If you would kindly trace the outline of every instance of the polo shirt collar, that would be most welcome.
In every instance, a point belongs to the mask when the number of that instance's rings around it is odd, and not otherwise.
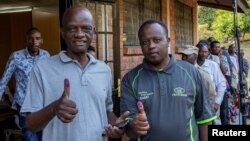
[[[77,60],[74,60],[68,56],[66,55],[66,51],[61,51],[59,54],[59,56],[62,62],[66,62],[75,61]],[[93,64],[92,63],[94,64],[97,63],[97,59],[88,53],[87,54],[87,55],[90,60],[89,59],[89,64]]]
[[[143,61],[142,66],[145,70],[146,69],[158,72],[162,72],[170,74],[172,74],[174,70],[174,66],[176,65],[176,59],[173,57],[175,56],[169,55],[169,59],[170,59],[168,64],[165,68],[158,70],[157,70],[153,67],[152,66],[152,65],[148,63],[144,58]]]

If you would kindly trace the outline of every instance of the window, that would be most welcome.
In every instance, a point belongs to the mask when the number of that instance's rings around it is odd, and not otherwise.
[[[190,7],[182,3],[177,0],[175,2],[175,45],[176,47],[180,47],[185,44],[188,44],[193,45],[193,14],[192,7]]]
[[[124,17],[123,21],[124,25],[123,32],[123,40],[124,46],[139,46],[139,42],[137,34],[139,27],[143,22],[144,20],[149,19],[153,19],[160,20],[161,14],[161,0],[124,0]]]

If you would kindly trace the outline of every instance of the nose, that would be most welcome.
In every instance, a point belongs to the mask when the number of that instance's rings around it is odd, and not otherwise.
[[[32,44],[34,45],[38,44],[38,40],[36,38],[32,38],[31,41]]]
[[[75,32],[75,37],[80,37],[80,38],[85,36],[85,32],[82,30],[77,30],[76,34]]]
[[[154,48],[155,46],[155,44],[153,40],[150,40],[149,44],[149,48]]]

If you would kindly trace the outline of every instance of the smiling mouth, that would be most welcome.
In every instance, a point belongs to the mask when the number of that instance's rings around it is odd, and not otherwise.
[[[86,41],[75,41],[74,43],[77,45],[82,46],[80,45],[85,45],[86,43]]]
[[[154,52],[148,53],[149,56],[155,56],[159,54],[160,53]]]

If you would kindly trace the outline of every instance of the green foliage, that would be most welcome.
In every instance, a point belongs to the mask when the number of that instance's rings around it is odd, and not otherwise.
[[[210,28],[214,20],[214,17],[216,10],[217,9],[205,7],[199,6],[198,9],[198,23],[201,24],[208,24],[208,28]]]
[[[222,10],[217,10],[215,16],[214,22],[212,24],[212,28],[214,32],[215,30],[215,34],[214,37],[218,40],[222,41],[234,36],[233,27],[234,27],[233,18],[234,20],[233,15],[233,14],[231,11],[230,13],[226,11]]]
[[[209,25],[207,24],[199,24],[198,27],[198,33],[199,39],[208,39],[209,37],[213,37],[215,33],[214,31],[210,30],[209,29]]]
[[[245,33],[249,33],[250,31],[250,12],[249,10],[246,14],[242,14],[242,19],[243,25],[241,29],[242,32]]]
[[[231,11],[220,10],[206,7],[199,7],[198,19],[198,23],[199,39],[203,39],[212,36],[214,37],[218,40],[222,42],[225,41],[232,39],[234,36],[234,13]],[[241,35],[245,35],[246,33],[250,33],[250,11],[248,11],[248,12],[244,14],[240,13],[237,14],[237,24],[241,31]],[[250,2],[250,0],[247,1]],[[205,34],[207,35],[202,35]]]

